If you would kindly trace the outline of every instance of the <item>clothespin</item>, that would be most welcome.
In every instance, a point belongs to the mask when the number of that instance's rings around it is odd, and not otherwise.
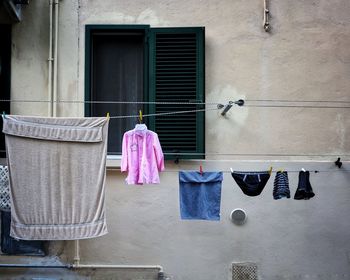
[[[339,168],[341,168],[342,164],[341,159],[339,156],[338,158],[335,162],[335,165]]]
[[[181,151],[175,149],[174,151],[173,149],[173,152],[175,155],[174,163],[177,164],[179,163],[179,155],[177,154]]]
[[[142,114],[142,110],[139,110],[139,122],[141,125],[143,116]]]
[[[3,111],[2,116],[5,120],[6,117],[6,115],[5,111]]]
[[[109,121],[110,117],[110,113],[108,111],[106,117]]]
[[[268,171],[270,176],[271,176],[273,168],[274,167],[270,166],[269,171]]]
[[[303,168],[300,169],[304,172],[305,172],[307,171]]]
[[[200,164],[200,174],[203,175],[203,171],[202,164]]]
[[[284,169],[279,169],[278,171],[282,173],[283,171],[284,173]]]

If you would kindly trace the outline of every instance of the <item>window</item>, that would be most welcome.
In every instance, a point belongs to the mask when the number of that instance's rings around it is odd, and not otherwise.
[[[109,112],[111,116],[116,116],[138,115],[139,110],[143,110],[143,114],[154,114],[201,109],[205,106],[196,103],[204,102],[204,27],[174,28],[152,28],[147,25],[86,25],[86,50],[85,97],[86,101],[112,101],[116,103],[86,103],[85,110],[86,116],[102,116]],[[164,153],[187,153],[191,155],[181,155],[180,158],[203,158],[204,148],[204,112],[192,112],[184,114],[176,114],[150,117],[143,119],[149,128],[158,133]],[[123,132],[133,129],[138,120],[134,118],[111,119],[110,124],[108,148],[108,154],[120,154]],[[174,104],[183,102],[191,104]],[[145,104],[136,102],[150,102]],[[130,103],[117,103],[121,101]]]
[[[0,36],[1,40],[0,49],[0,87],[1,99],[10,99],[10,84],[11,62],[11,25],[0,25]],[[5,137],[3,133],[0,133],[0,158],[6,158],[5,149]],[[6,112],[8,115],[10,112],[10,102],[0,102],[0,112]],[[3,124],[1,119],[0,126],[0,131],[2,131]]]

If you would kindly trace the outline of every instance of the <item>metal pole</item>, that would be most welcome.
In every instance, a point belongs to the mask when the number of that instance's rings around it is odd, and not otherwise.
[[[54,62],[53,67],[54,65],[53,76],[53,100],[54,102],[57,101],[57,81],[58,57],[58,37],[59,11],[59,0],[55,0],[54,5],[55,3],[55,28],[54,47]],[[57,104],[54,104],[53,109],[53,116],[56,117],[57,115]]]
[[[49,0],[49,48],[48,67],[48,96],[49,100],[48,107],[48,114],[51,118],[53,115],[53,105],[52,86],[52,64],[53,60],[52,55],[52,47],[53,41],[52,43],[53,15],[53,0]]]

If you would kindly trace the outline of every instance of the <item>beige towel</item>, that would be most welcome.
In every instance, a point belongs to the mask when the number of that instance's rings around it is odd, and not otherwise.
[[[90,238],[100,236],[107,233],[105,213],[105,198],[104,189],[107,146],[108,118],[48,118],[7,115],[3,119],[3,130],[5,136],[11,193],[11,230],[10,235],[15,238],[29,240],[69,240]]]

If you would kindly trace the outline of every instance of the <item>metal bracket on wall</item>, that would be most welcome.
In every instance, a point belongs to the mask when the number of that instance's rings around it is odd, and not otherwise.
[[[244,100],[240,99],[236,101],[229,101],[225,106],[221,104],[218,105],[218,109],[220,109],[224,107],[225,107],[222,113],[220,114],[223,116],[225,116],[228,111],[230,110],[234,103],[235,104],[239,106],[243,106],[244,104]]]
[[[268,32],[270,31],[271,27],[270,28],[269,18],[269,14],[268,1],[270,0],[264,0],[264,13],[263,26],[265,31]]]

